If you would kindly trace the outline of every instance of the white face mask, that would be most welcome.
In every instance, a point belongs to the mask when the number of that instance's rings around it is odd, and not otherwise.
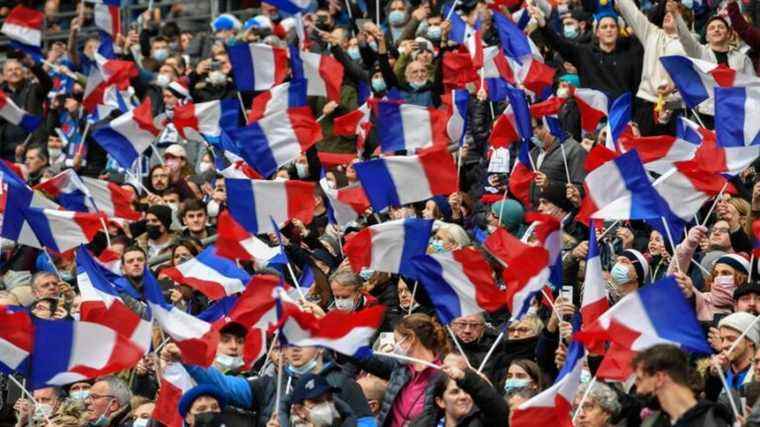
[[[209,83],[216,86],[220,86],[226,83],[227,80],[227,76],[219,70],[215,70],[210,72],[208,77],[207,79]]]
[[[337,296],[334,300],[335,306],[338,310],[342,311],[346,311],[348,312],[353,310],[355,304],[354,302],[354,298],[337,298]]]
[[[148,418],[138,418],[134,420],[132,426],[135,427],[147,427],[149,420]]]
[[[59,148],[48,148],[48,153],[50,157],[50,159],[56,159],[61,156],[62,152],[63,151]]]
[[[209,162],[201,162],[199,165],[199,170],[202,174],[203,173],[207,171],[212,170],[214,166],[213,163]]]
[[[243,358],[238,356],[231,356],[220,353],[216,355],[214,362],[224,370],[230,371],[234,371],[240,369],[244,364]]]
[[[300,163],[296,162],[295,167],[297,174],[299,178],[306,178],[308,175],[308,165],[304,163]]]
[[[51,405],[43,403],[39,403],[35,406],[35,410],[33,416],[33,420],[44,421],[52,415],[53,409]]]
[[[329,402],[322,402],[310,408],[309,414],[309,418],[315,427],[322,427],[331,426],[333,422],[339,415],[333,403]]]
[[[162,88],[166,87],[170,84],[171,80],[171,79],[168,75],[164,74],[158,74],[155,80],[156,85]]]
[[[729,287],[734,285],[734,278],[731,274],[730,276],[719,276],[715,277],[714,282],[714,283],[722,286]]]
[[[207,213],[209,217],[214,218],[218,216],[220,209],[219,203],[215,200],[211,199],[208,203],[206,209],[207,209]]]
[[[560,98],[565,99],[569,97],[570,92],[569,88],[565,87],[560,87],[559,89],[558,87],[556,94],[558,98]]]

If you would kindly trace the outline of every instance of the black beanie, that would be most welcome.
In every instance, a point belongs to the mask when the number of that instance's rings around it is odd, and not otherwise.
[[[172,223],[172,209],[165,205],[153,205],[148,208],[147,213],[154,214],[166,229],[168,231]]]
[[[562,209],[566,212],[570,212],[574,210],[574,207],[570,201],[566,197],[566,192],[564,187],[550,185],[539,194],[539,199],[543,198],[550,202],[556,206]]]

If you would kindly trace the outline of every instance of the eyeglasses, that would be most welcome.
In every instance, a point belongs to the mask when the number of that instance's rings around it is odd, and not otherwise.
[[[717,228],[718,227],[713,227],[709,230],[711,234],[717,233],[720,234],[725,234],[729,233],[730,230],[727,228],[723,227]]]
[[[474,329],[478,329],[484,326],[484,324],[483,323],[473,322],[462,322],[456,321],[458,322],[453,322],[452,325],[458,328],[463,329],[468,329],[466,328]]]
[[[88,398],[92,400],[96,400],[104,398],[109,398],[113,399],[115,397],[112,395],[102,395],[91,393],[88,396]]]

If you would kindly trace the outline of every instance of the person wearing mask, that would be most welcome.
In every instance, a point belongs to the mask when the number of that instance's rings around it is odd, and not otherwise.
[[[310,373],[303,376],[295,383],[289,411],[289,415],[292,425],[310,424],[315,427],[324,426],[348,426],[357,424],[356,417],[351,413],[351,408],[337,397],[340,389],[332,386],[320,375]]]
[[[171,208],[165,205],[154,205],[149,207],[145,217],[146,219],[146,232],[136,238],[136,242],[142,249],[146,251],[148,258],[154,257],[170,246],[176,233],[170,231],[172,220],[172,213]]]
[[[578,411],[575,426],[580,427],[611,427],[615,425],[612,421],[622,409],[621,404],[616,393],[611,387],[604,383],[600,382],[594,382],[592,383],[582,384],[576,393],[574,404],[574,411]],[[591,390],[587,389],[591,386]]]
[[[353,361],[364,370],[389,382],[377,419],[380,426],[399,426],[409,422],[423,414],[424,408],[433,408],[434,402],[432,384],[438,371],[422,364],[412,363],[406,364],[394,359],[372,356],[367,359]],[[424,314],[412,314],[401,319],[394,331],[395,342],[394,353],[440,365],[442,355],[448,352],[449,345],[445,329],[432,318]]]
[[[360,388],[353,378],[347,376],[330,360],[324,357],[325,350],[315,347],[288,346],[278,357],[285,357],[285,362],[283,367],[281,388],[283,392],[281,397],[279,419],[281,425],[289,425],[288,403],[292,394],[286,385],[293,383],[303,376],[310,373],[317,374],[324,378],[330,385],[341,390],[338,397],[348,405],[356,418],[360,427],[376,425],[366,400],[363,396]],[[222,390],[224,399],[231,405],[256,412],[256,425],[265,425],[274,412],[278,374],[255,377],[250,380],[240,376],[224,375],[215,367],[204,368],[192,365],[185,365],[186,370],[198,384],[212,384]],[[161,358],[169,363],[181,360],[181,350],[171,342],[161,352]]]
[[[733,417],[728,408],[713,402],[698,400],[691,386],[688,359],[686,353],[674,345],[666,344],[657,344],[635,355],[632,362],[635,376],[636,393],[651,407],[655,400],[670,419],[670,425],[677,427],[696,426],[706,426],[727,427],[733,425]]]
[[[126,383],[122,380],[114,376],[102,377],[90,387],[90,393],[85,401],[86,408],[85,415],[85,420],[88,427],[105,427],[103,426],[115,427],[120,425],[121,421],[129,415],[131,393]]]
[[[508,365],[503,386],[506,397],[508,398],[513,394],[519,391],[528,390],[535,395],[543,389],[543,383],[542,372],[540,368],[534,361],[527,359],[515,359]]]
[[[349,269],[339,269],[329,277],[329,282],[333,297],[333,303],[330,309],[338,310],[346,312],[355,312],[360,310],[377,304],[377,300],[372,296],[364,294],[361,289],[363,284],[362,277],[354,273]]]
[[[693,288],[691,280],[688,276],[683,275],[682,282],[682,291],[687,298],[694,297],[698,321],[711,321],[716,313],[731,313],[735,302],[733,296],[736,290],[744,286],[747,282],[749,271],[749,261],[737,254],[726,254],[717,259],[713,266],[705,288],[701,291]]]
[[[648,262],[644,256],[638,251],[634,249],[625,249],[617,258],[615,263],[610,271],[610,277],[615,290],[615,297],[620,298],[636,291],[642,286],[650,281],[649,266]]]
[[[199,426],[218,427],[224,425],[222,421],[222,410],[226,407],[226,402],[223,391],[213,385],[207,384],[199,384],[185,392],[179,401],[178,410],[180,414],[183,418],[186,426],[191,427]]]
[[[141,403],[133,403],[134,408],[131,414],[132,423],[132,427],[147,427],[150,421],[153,412],[155,408],[155,403],[149,400],[145,400]]]
[[[58,409],[62,402],[63,391],[58,387],[47,387],[35,390],[32,394],[36,404],[26,399],[20,399],[14,404],[14,408],[17,418],[16,427],[32,426],[45,426]]]
[[[245,341],[246,331],[240,324],[232,322],[226,325],[220,330],[220,338],[217,349],[217,354],[212,365],[225,374],[235,374],[244,366],[243,355],[243,350]]]

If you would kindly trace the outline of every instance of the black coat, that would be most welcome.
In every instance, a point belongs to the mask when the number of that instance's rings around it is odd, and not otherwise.
[[[722,405],[707,401],[701,401],[681,416],[681,417],[672,427],[714,427],[731,426],[734,419],[730,411]]]

